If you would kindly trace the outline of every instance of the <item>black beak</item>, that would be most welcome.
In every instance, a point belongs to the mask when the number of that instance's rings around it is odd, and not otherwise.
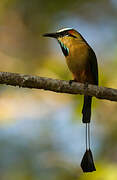
[[[42,35],[45,37],[47,37],[58,38],[59,37],[59,33],[47,33]]]

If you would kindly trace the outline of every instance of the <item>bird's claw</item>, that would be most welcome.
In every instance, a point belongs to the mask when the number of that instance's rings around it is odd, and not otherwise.
[[[69,80],[69,85],[70,85],[74,82],[76,82],[76,80]]]
[[[88,87],[88,82],[85,82],[84,85],[84,89],[87,89]]]

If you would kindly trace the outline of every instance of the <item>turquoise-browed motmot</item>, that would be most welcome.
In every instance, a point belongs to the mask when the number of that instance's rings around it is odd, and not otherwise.
[[[93,50],[79,32],[71,28],[66,28],[58,31],[54,33],[50,33],[44,34],[45,37],[49,37],[56,38],[61,47],[63,53],[66,59],[67,64],[69,69],[73,75],[74,81],[82,83],[84,83],[86,87],[89,84],[93,84],[98,85],[98,70],[97,59],[95,54]],[[86,151],[81,162],[81,166],[84,172],[91,172],[96,170],[94,165],[92,153],[90,149],[90,127],[91,111],[91,107],[92,97],[90,96],[86,96],[85,94],[84,98],[84,102],[82,111],[83,117],[81,122],[86,123]],[[72,83],[72,81],[69,82]]]

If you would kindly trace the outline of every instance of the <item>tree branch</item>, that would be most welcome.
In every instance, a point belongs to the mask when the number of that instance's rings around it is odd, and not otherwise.
[[[52,91],[59,93],[78,94],[82,94],[86,95],[95,96],[96,98],[105,99],[113,101],[117,101],[117,89],[108,88],[104,87],[100,87],[93,85],[88,85],[88,87],[85,87],[84,84],[78,83],[73,82],[70,86],[69,81],[53,79],[49,78],[42,77],[29,75],[20,74],[16,73],[4,72],[0,72],[0,84],[4,84],[13,86],[17,86],[25,88],[29,88],[42,89]]]

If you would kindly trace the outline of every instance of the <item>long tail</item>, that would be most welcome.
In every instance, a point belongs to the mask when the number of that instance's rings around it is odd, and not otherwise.
[[[90,96],[84,96],[84,102],[82,112],[83,116],[82,121],[84,123],[90,123],[91,115],[91,109],[92,97]]]
[[[91,172],[96,171],[95,165],[94,162],[92,153],[90,147],[90,123],[86,123],[86,150],[82,159],[81,163],[81,167],[84,173],[85,172]]]
[[[90,127],[91,113],[91,109],[92,97],[90,96],[84,96],[84,102],[82,112],[83,116],[82,121],[84,123],[86,123],[86,150],[81,162],[81,167],[84,173],[85,172],[89,172],[96,171],[95,165],[94,164],[93,157],[90,147]]]

